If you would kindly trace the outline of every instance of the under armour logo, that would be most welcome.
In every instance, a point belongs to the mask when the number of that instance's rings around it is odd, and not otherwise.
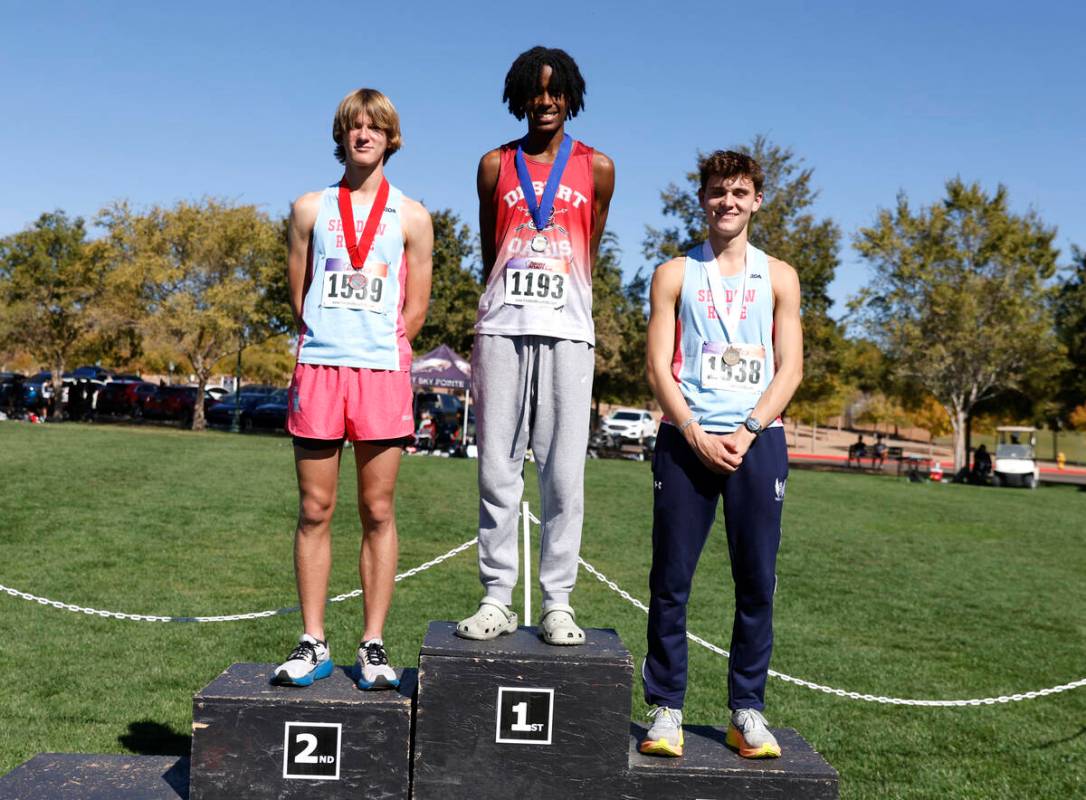
[[[784,498],[786,487],[786,480],[775,479],[774,485],[775,497],[776,501],[782,502]]]
[[[662,489],[662,481],[654,481],[654,490],[658,490]]]

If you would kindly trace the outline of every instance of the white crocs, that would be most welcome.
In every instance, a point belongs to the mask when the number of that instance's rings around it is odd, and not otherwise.
[[[581,645],[585,643],[585,633],[575,622],[573,607],[566,604],[555,604],[546,608],[540,621],[540,631],[544,642],[551,645],[564,646]]]
[[[518,615],[498,600],[485,596],[481,601],[478,609],[474,614],[458,623],[455,632],[458,637],[475,640],[489,640],[494,639],[501,635],[516,632],[518,625]]]

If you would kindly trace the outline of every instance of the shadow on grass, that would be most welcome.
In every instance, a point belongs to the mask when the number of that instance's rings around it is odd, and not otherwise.
[[[1076,732],[1062,738],[1049,741],[1041,742],[1027,749],[1035,750],[1039,750],[1060,745],[1065,744],[1081,737],[1086,736],[1086,726],[1083,726]]]
[[[188,756],[191,749],[191,736],[178,734],[169,727],[160,723],[149,720],[142,720],[128,723],[128,732],[118,737],[119,743],[131,752],[142,755],[167,755]]]

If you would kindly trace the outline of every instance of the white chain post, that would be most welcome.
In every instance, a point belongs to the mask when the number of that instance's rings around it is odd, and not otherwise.
[[[534,518],[530,513],[528,501],[523,501],[521,510],[523,537],[523,574],[524,596],[524,608],[523,625],[531,625],[531,554],[530,523]]]

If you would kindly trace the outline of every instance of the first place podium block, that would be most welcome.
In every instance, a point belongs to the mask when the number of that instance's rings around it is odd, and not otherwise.
[[[543,644],[534,628],[523,628],[485,643],[456,638],[452,622],[431,622],[420,653],[413,782],[413,800],[507,799],[527,800],[597,796],[597,790],[619,778],[627,766],[632,670],[631,656],[614,630],[586,629],[587,643],[580,646],[560,647]]]
[[[190,800],[243,800],[261,798],[312,798],[315,792],[322,798],[368,798],[386,800],[406,798],[409,791],[412,700],[416,682],[416,670],[403,670],[400,690],[360,692],[345,667],[337,667],[331,676],[308,687],[280,687],[268,683],[274,664],[234,664],[194,697]]]

